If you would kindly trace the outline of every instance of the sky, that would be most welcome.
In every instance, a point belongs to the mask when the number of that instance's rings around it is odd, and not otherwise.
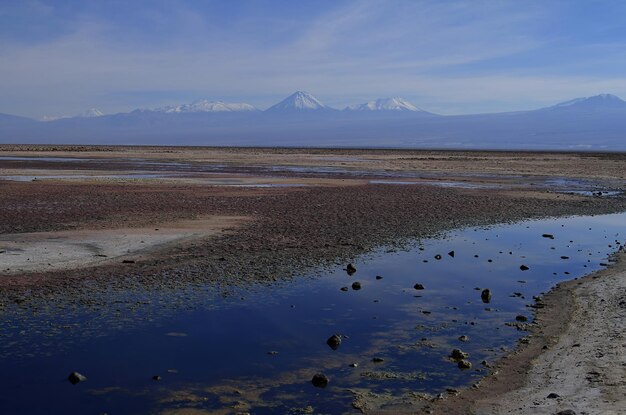
[[[577,97],[608,93],[626,97],[626,1],[551,1],[331,0],[270,1],[265,0],[75,1],[0,0],[0,112],[36,118],[77,114],[93,107],[109,113],[193,102],[200,99],[246,102],[265,109],[298,89],[308,91],[326,104],[339,108],[383,97],[401,96],[423,109],[445,115],[534,109]]]

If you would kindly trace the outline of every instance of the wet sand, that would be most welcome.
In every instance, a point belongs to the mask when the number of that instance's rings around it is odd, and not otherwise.
[[[61,292],[71,292],[77,281],[88,280],[122,287],[129,280],[147,285],[185,284],[212,279],[235,284],[270,282],[327,264],[343,263],[378,246],[431,236],[453,228],[559,215],[609,213],[626,210],[624,196],[612,198],[560,194],[534,184],[537,177],[554,175],[579,179],[594,179],[614,187],[624,185],[626,156],[622,154],[532,153],[269,149],[82,148],[3,146],[0,156],[39,156],[95,158],[141,158],[157,160],[227,163],[232,170],[217,177],[195,172],[180,179],[58,179],[18,182],[0,180],[0,258],[5,262],[15,243],[24,251],[50,249],[47,238],[62,239],[66,249],[90,246],[70,261],[53,261],[51,255],[39,257],[35,265],[10,263],[0,279],[1,292],[9,298],[27,289],[29,298]],[[528,343],[498,364],[495,373],[483,381],[478,389],[469,389],[456,397],[413,405],[410,410],[397,406],[386,413],[416,412],[463,413],[554,413],[566,409],[591,413],[614,410],[624,403],[624,363],[623,314],[623,261],[617,266],[577,282],[564,283],[545,297]],[[81,162],[51,162],[0,160],[1,175],[52,174],[60,170],[85,176],[85,171],[115,174],[135,172],[131,162],[104,170],[105,161],[94,166]],[[437,173],[469,183],[505,184],[507,188],[444,188],[421,185],[401,186],[369,183],[368,170]],[[253,166],[277,164],[297,166],[329,166],[360,170],[359,174],[276,172],[270,175]],[[216,185],[217,178],[237,184],[308,184],[301,187],[246,187]],[[152,236],[155,230],[170,226],[169,238]],[[204,227],[200,223],[207,218],[230,218]],[[106,251],[106,264],[93,256]],[[546,398],[553,391],[561,396],[555,399]],[[32,288],[45,287],[41,294]],[[135,262],[122,263],[125,257]]]
[[[463,391],[460,395],[437,402],[421,410],[427,413],[454,414],[554,414],[569,410],[576,414],[621,414],[626,406],[626,318],[626,255],[620,251],[611,267],[579,279],[561,283],[535,304],[539,305],[534,323],[529,326],[529,333],[516,351],[505,358],[496,365],[491,375],[485,378],[477,387]]]

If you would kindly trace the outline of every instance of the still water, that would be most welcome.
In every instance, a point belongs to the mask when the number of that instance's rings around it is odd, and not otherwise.
[[[255,414],[302,413],[312,407],[315,413],[358,413],[352,406],[355,390],[398,396],[413,392],[435,393],[472,384],[488,371],[480,362],[492,361],[514,347],[524,333],[509,325],[521,314],[532,321],[532,297],[546,291],[560,281],[578,277],[604,267],[626,233],[626,213],[600,216],[552,219],[454,231],[437,238],[419,241],[402,251],[383,248],[353,261],[358,271],[348,276],[344,264],[287,282],[241,288],[200,286],[166,292],[155,292],[138,288],[122,294],[113,291],[90,294],[92,303],[84,306],[61,300],[39,305],[6,304],[0,315],[0,371],[2,382],[0,412],[10,414],[95,414],[158,413],[188,408],[216,413],[250,412]],[[447,357],[454,347],[469,353],[472,369],[462,370]],[[316,373],[324,373],[330,381],[325,388],[315,388],[310,381]],[[80,372],[89,379],[74,386],[66,380],[71,371]],[[341,335],[341,344],[335,351],[325,343],[332,334]],[[490,288],[493,299],[487,304],[481,300],[480,289]],[[360,282],[361,289],[353,289],[353,282]],[[424,286],[423,291],[413,288],[418,283]],[[470,341],[458,340],[464,334]]]

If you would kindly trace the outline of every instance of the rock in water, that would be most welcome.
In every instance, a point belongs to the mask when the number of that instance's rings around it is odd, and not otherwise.
[[[77,372],[72,372],[68,377],[68,381],[74,385],[87,380],[87,377]]]
[[[417,283],[414,285],[414,289],[419,290],[423,290],[425,289],[424,285],[420,284],[421,283]]]
[[[321,373],[318,373],[313,376],[312,381],[313,386],[320,388],[324,388],[328,385],[329,381],[328,377]]]
[[[457,339],[460,341],[465,342],[469,341],[469,337],[466,335],[462,335]]]
[[[529,270],[529,267],[525,265],[521,265],[520,268],[520,270],[524,271]]]
[[[490,289],[484,289],[481,293],[481,298],[484,304],[485,303],[489,303],[491,299],[492,295]]]
[[[552,239],[554,239],[554,236],[551,234],[543,234],[542,237]]]
[[[329,337],[326,343],[333,350],[337,350],[341,344],[341,340],[342,341],[340,336],[336,334],[334,334],[330,337]]]
[[[455,251],[453,250],[449,252],[448,253],[449,256],[454,258],[455,254]]]
[[[517,315],[516,317],[516,321],[520,322],[524,322],[528,321],[528,318],[525,316],[521,315]]]
[[[357,270],[355,266],[353,264],[349,263],[346,268],[348,275],[353,275]]]
[[[458,363],[458,367],[461,369],[470,369],[472,366],[471,362],[470,362],[466,360],[460,360]]]
[[[352,289],[355,290],[360,290],[361,288],[361,283],[357,281],[355,281],[352,285]]]
[[[451,358],[454,360],[460,360],[465,359],[469,357],[469,354],[459,349],[453,349],[450,355],[450,359]]]

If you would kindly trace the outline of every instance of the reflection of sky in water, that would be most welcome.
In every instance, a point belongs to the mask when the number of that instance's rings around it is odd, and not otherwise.
[[[199,408],[217,409],[227,405],[218,398],[226,393],[222,387],[260,392],[260,401],[241,395],[239,401],[253,402],[253,413],[286,413],[290,407],[312,405],[316,410],[331,413],[350,412],[351,395],[345,389],[363,387],[373,391],[400,394],[405,390],[438,393],[445,388],[466,385],[484,374],[480,361],[494,359],[502,354],[501,347],[512,348],[522,333],[503,324],[514,321],[517,314],[532,315],[527,307],[533,297],[561,280],[573,278],[598,269],[626,231],[626,214],[536,221],[484,229],[472,228],[452,233],[441,239],[427,240],[408,251],[379,250],[355,261],[358,271],[351,278],[338,266],[316,278],[300,278],[271,287],[259,286],[226,289],[202,285],[179,291],[154,293],[138,290],[126,293],[94,294],[91,301],[109,305],[91,311],[86,307],[73,305],[60,310],[53,305],[30,306],[30,311],[14,313],[18,306],[7,306],[0,323],[3,382],[0,406],[8,413],[102,413],[153,413],[159,400],[180,389],[204,398],[194,404],[186,400],[160,404],[169,407],[192,405]],[[473,370],[461,371],[446,357],[455,346],[469,352]],[[332,381],[323,391],[310,385],[311,376],[322,370]],[[64,378],[72,369],[84,373],[90,380],[72,387]],[[335,352],[324,343],[333,332],[347,336]],[[492,303],[483,304],[475,287],[492,289]],[[350,287],[353,281],[361,281],[362,290],[339,291],[342,286]],[[400,378],[381,381],[370,377],[391,373]],[[471,338],[466,344],[456,340],[463,333]],[[418,292],[412,286],[419,281],[427,288]],[[371,363],[372,357],[383,357],[384,363]],[[156,373],[164,378],[159,383],[150,379]],[[543,233],[554,234],[555,239],[542,238]],[[522,263],[530,267],[528,271],[518,269]],[[510,296],[519,291],[525,298]],[[119,388],[99,395],[106,388]],[[454,259],[446,253],[455,250]]]

